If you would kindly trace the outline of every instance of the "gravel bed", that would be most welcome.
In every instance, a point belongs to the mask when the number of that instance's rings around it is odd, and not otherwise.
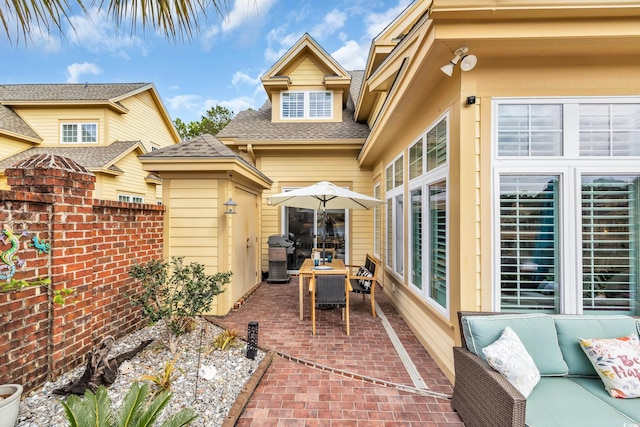
[[[221,426],[228,414],[237,397],[258,366],[265,354],[259,349],[254,360],[246,358],[246,343],[239,339],[236,345],[224,351],[217,350],[211,351],[213,339],[224,330],[203,319],[199,319],[195,331],[180,337],[178,344],[179,357],[176,366],[180,373],[178,378],[171,385],[172,398],[162,414],[161,420],[183,408],[193,408],[199,416],[191,426]],[[159,326],[150,326],[129,335],[117,341],[110,355],[112,357],[135,348],[142,342],[149,339],[155,340],[148,347],[131,360],[122,364],[115,382],[107,389],[115,409],[119,407],[131,384],[143,375],[160,373],[171,356],[169,352],[163,345],[164,329]],[[84,363],[79,367],[63,375],[56,382],[47,382],[42,387],[23,396],[18,417],[17,427],[39,427],[43,426],[62,427],[68,426],[60,400],[63,398],[50,392],[55,389],[67,384],[81,375],[85,368]],[[200,373],[196,388],[196,378],[200,354]]]

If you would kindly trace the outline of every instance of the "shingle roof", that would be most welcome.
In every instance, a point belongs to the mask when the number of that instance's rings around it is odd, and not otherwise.
[[[356,70],[354,71],[349,71],[352,77],[351,81],[350,90],[351,101],[353,102],[353,105],[357,105],[364,75],[364,70]]]
[[[118,168],[110,164],[120,156],[129,151],[135,146],[139,145],[141,141],[119,141],[113,143],[108,146],[90,147],[34,147],[2,160],[0,160],[0,170],[3,170],[31,157],[42,154],[49,154],[69,158],[89,170],[103,168],[108,166],[111,170],[118,171],[122,171]]]
[[[258,170],[254,165],[244,159],[220,141],[215,137],[209,134],[204,134],[185,141],[177,145],[162,148],[139,156],[140,159],[146,159],[169,158],[173,159],[184,158],[197,158],[202,159],[213,158],[222,158],[235,159],[244,164],[256,173],[265,179],[271,182],[271,179]]]
[[[150,83],[116,83],[114,84],[24,84],[0,85],[0,103],[8,103],[12,101],[71,101],[75,100],[82,101],[108,100],[117,98],[150,85]]]
[[[354,122],[354,110],[352,102],[347,102],[347,107],[342,112],[342,122],[306,122],[294,123],[290,122],[284,123],[271,121],[271,103],[268,99],[259,110],[251,110],[239,112],[216,136],[220,138],[231,137],[254,140],[319,140],[364,139],[369,135],[370,129],[366,124]],[[357,97],[362,80],[363,72],[352,72],[352,81],[350,92],[353,98],[354,90]]]
[[[179,144],[166,147],[141,155],[140,158],[162,158],[166,157],[177,158],[229,158],[238,157],[236,153],[213,136],[209,134],[204,134],[185,141]]]
[[[129,93],[139,90],[152,85],[148,83],[117,83],[115,84],[16,84],[6,85],[0,84],[0,129],[19,135],[40,140],[40,136],[7,105],[19,102],[36,102],[95,101],[115,101]]]
[[[20,117],[11,109],[0,104],[0,131],[3,130],[15,134],[41,140],[40,136]]]

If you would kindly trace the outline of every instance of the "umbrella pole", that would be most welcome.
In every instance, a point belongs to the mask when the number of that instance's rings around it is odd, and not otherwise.
[[[324,265],[325,264],[326,246],[326,232],[327,218],[326,209],[324,205],[323,206],[323,215],[324,219],[323,228],[323,246],[321,255],[322,259],[322,264]]]

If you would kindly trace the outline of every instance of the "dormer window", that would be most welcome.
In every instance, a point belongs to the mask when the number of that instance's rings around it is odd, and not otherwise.
[[[97,143],[97,123],[91,122],[89,123],[65,123],[61,124],[61,143]]]
[[[288,91],[282,92],[281,101],[281,119],[331,119],[333,115],[332,110],[333,103],[332,96],[332,92],[328,91]]]

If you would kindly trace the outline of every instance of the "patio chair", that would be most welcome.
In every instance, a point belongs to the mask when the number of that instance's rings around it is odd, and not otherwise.
[[[349,311],[349,287],[348,275],[343,272],[321,271],[314,271],[311,278],[311,304],[312,334],[316,335],[316,309],[325,309],[342,308],[342,318],[346,323],[346,334],[350,336]]]
[[[375,287],[376,287],[379,268],[377,260],[368,254],[366,254],[366,263],[362,266],[358,265],[347,265],[350,271],[349,279],[351,286],[353,292],[362,294],[364,302],[366,294],[370,295],[372,317],[376,317],[375,304]]]

